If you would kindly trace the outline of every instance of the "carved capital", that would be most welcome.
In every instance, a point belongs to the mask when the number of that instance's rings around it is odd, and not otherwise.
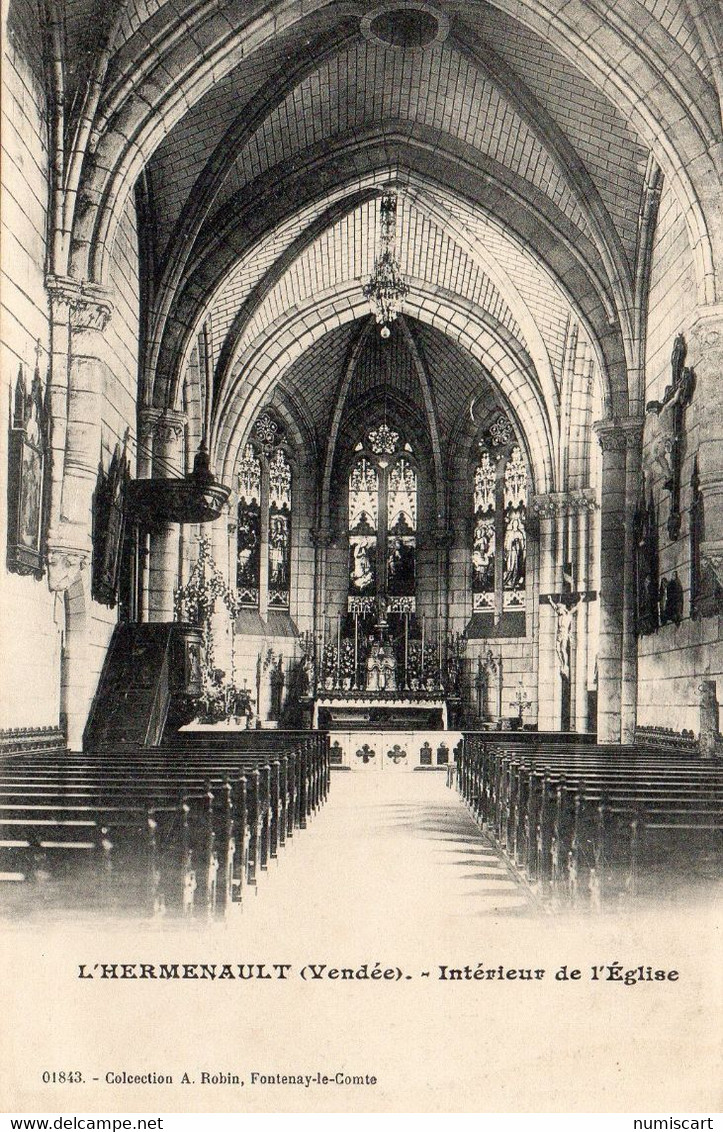
[[[600,508],[593,489],[585,488],[574,492],[569,493],[568,510],[571,513],[592,513]]]
[[[148,442],[152,441],[155,435],[156,429],[163,412],[161,409],[150,407],[139,408],[138,417],[138,431],[140,440]]]
[[[644,420],[638,417],[616,418],[612,417],[593,423],[593,429],[597,437],[603,452],[623,452],[641,445],[642,440]]]
[[[546,519],[554,517],[557,512],[557,508],[553,494],[540,493],[531,497],[529,504],[529,510],[532,515],[540,519]]]
[[[48,587],[51,592],[65,592],[82,574],[87,568],[90,556],[88,551],[61,547],[49,547],[47,554]]]
[[[162,413],[156,423],[154,436],[163,446],[182,440],[186,425],[186,413],[166,409]]]
[[[711,360],[720,372],[721,362],[723,358],[723,304],[719,303],[707,307],[699,308],[695,320],[690,327],[689,338],[689,350],[694,366],[707,370],[710,366]]]
[[[149,453],[155,441],[165,449],[181,442],[183,438],[187,421],[186,413],[174,410],[148,407],[139,410],[138,421],[139,435],[141,442]]]
[[[95,330],[102,333],[110,320],[113,310],[113,303],[109,292],[104,288],[88,281],[81,281],[59,276],[47,276],[46,283],[54,310],[62,320],[68,320],[73,330]]]

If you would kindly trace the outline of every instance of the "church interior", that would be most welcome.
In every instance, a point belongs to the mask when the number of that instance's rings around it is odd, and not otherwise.
[[[636,894],[713,881],[723,861],[722,746],[719,705],[723,689],[723,28],[719,0],[287,0],[9,0],[4,27],[2,114],[3,414],[0,432],[2,692],[0,699],[0,887],[13,908],[95,899],[106,908],[132,900],[147,913],[220,914],[246,898],[297,831],[332,872],[354,821],[355,796],[382,808],[414,802],[453,839],[463,829],[499,872],[495,909],[543,903],[604,909]]]

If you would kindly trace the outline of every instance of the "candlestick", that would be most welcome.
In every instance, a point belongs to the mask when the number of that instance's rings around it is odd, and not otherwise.
[[[355,609],[354,616],[354,688],[358,687],[358,613]]]

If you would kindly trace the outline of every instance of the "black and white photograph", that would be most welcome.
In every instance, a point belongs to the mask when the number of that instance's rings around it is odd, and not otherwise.
[[[723,825],[723,8],[708,0],[4,0],[2,27],[0,544],[0,1015],[0,1108],[7,1113],[208,1113],[273,1113],[693,1114],[702,1122],[721,1110]]]

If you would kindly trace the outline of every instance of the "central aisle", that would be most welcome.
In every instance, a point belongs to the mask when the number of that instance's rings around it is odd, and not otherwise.
[[[483,918],[506,918],[533,911],[529,895],[510,873],[499,854],[477,827],[454,790],[447,788],[445,774],[432,772],[386,774],[333,772],[328,801],[304,831],[298,832],[265,874],[260,875],[257,894],[247,891],[242,916],[244,928],[284,937],[293,923],[293,938],[346,938],[361,941],[407,937],[442,939]]]

